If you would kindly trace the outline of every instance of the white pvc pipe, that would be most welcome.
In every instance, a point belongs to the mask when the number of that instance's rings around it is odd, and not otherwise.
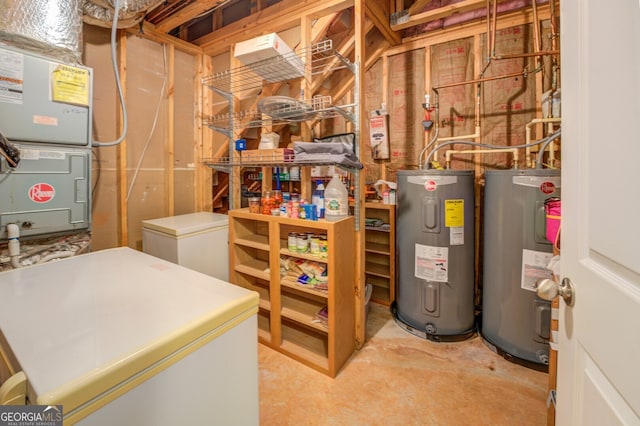
[[[8,249],[11,262],[11,266],[16,269],[21,267],[20,262],[20,251],[19,232],[19,228],[17,224],[7,224],[8,244]]]
[[[449,137],[437,138],[438,146],[440,142],[446,142],[460,140],[476,139],[480,138],[480,126],[475,126],[475,134],[457,136]],[[433,161],[437,161],[437,151],[435,151],[433,157]]]
[[[448,169],[450,165],[451,156],[455,154],[481,154],[501,152],[509,153],[513,154],[514,168],[517,169],[517,163],[519,158],[518,153],[518,149],[514,148],[497,148],[495,149],[466,150],[447,150],[445,154],[446,162],[446,168]]]
[[[561,117],[549,117],[547,118],[537,118],[533,120],[526,124],[525,129],[525,145],[529,145],[531,138],[531,129],[533,125],[543,123],[550,123],[549,134],[553,133],[552,123],[557,123],[561,122]],[[525,152],[525,156],[526,168],[531,168],[533,164],[531,157],[531,148],[527,147]],[[551,146],[551,150],[553,153],[553,146]],[[543,155],[540,151],[538,155]],[[552,153],[553,158],[555,157]]]

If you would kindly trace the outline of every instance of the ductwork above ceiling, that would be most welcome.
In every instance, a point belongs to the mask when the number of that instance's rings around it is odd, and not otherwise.
[[[118,16],[118,28],[128,28],[139,24],[143,19],[147,12],[164,2],[164,0],[119,0],[120,8]],[[116,0],[83,0],[82,9],[82,18],[85,23],[98,26],[111,28],[113,20]]]

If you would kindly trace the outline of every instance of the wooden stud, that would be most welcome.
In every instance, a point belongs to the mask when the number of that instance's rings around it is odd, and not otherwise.
[[[195,195],[194,200],[194,211],[212,211],[211,182],[212,171],[203,163],[204,159],[210,157],[212,153],[212,137],[211,130],[203,126],[204,112],[210,110],[212,94],[210,90],[203,91],[203,85],[199,83],[204,75],[210,75],[212,67],[211,57],[203,55],[197,55],[195,59],[196,68],[194,77],[195,85],[195,100],[196,104],[195,108],[194,125],[195,129],[194,138],[194,161],[195,165],[194,182]]]
[[[118,175],[117,180],[118,194],[119,242],[120,246],[126,246],[129,244],[128,237],[128,214],[127,191],[127,141],[125,137],[117,147],[117,159]],[[127,60],[126,55],[127,35],[126,31],[118,30],[118,51],[120,80],[123,93],[123,98],[126,99],[126,72]],[[121,105],[117,103],[118,112],[117,127],[122,134],[124,117]]]
[[[389,63],[388,58],[385,54],[382,58],[382,86],[383,84],[382,93],[382,103],[389,105],[390,96],[389,93]],[[388,173],[388,169],[389,161],[383,161],[381,165],[381,179],[387,180]]]
[[[474,190],[475,196],[474,209],[475,227],[474,238],[475,236],[474,259],[475,276],[474,283],[474,302],[477,307],[481,302],[481,292],[479,283],[480,279],[480,266],[479,262],[481,246],[480,242],[481,216],[481,203],[482,183],[484,180],[484,168],[481,161],[474,161]],[[483,51],[481,48],[481,36],[477,34],[474,38],[474,75],[479,75],[484,67],[484,60]],[[476,142],[481,142],[485,135],[480,134],[480,139]],[[474,149],[481,149],[481,147],[475,146]],[[481,129],[485,128],[483,125]]]
[[[365,344],[366,322],[366,316],[364,299],[365,277],[365,240],[364,229],[365,207],[365,173],[361,172],[359,176],[359,181],[354,183],[359,187],[359,201],[358,199],[360,223],[359,229],[356,233],[356,242],[355,246],[356,260],[355,301],[355,326],[356,330],[355,339],[357,349]],[[361,127],[366,121],[366,113],[363,108],[365,100],[364,92],[362,88],[365,80],[365,68],[366,54],[365,50],[366,40],[366,29],[364,20],[365,14],[365,0],[356,0],[354,5],[355,47],[355,63],[360,64],[357,71],[360,84],[358,90],[355,94],[357,103],[360,107],[356,109]],[[361,155],[362,143],[360,139],[361,129],[356,127],[355,131],[359,145],[357,149],[358,155]]]
[[[168,88],[166,95],[167,97],[167,131],[165,165],[166,170],[165,179],[165,198],[168,215],[173,217],[175,209],[175,173],[174,169],[175,157],[175,68],[175,46],[169,43],[168,62],[168,74],[167,78]],[[166,48],[165,44],[162,49]]]
[[[137,26],[125,30],[131,35],[151,40],[163,44],[169,44],[174,45],[176,49],[195,56],[202,53],[202,48],[196,45],[169,35],[158,30],[151,24],[143,20],[142,30]]]

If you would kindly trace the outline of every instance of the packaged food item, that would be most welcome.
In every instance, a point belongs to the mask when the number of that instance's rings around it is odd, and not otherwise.
[[[297,252],[297,233],[293,232],[292,232],[288,234],[288,250],[292,252]]]
[[[323,235],[321,235],[319,241],[320,257],[325,258],[329,257],[328,256],[328,246],[327,237]]]
[[[275,190],[271,192],[275,193],[274,194],[275,200],[278,208],[280,205],[283,201],[283,194],[281,190]]]
[[[315,256],[320,256],[320,236],[318,235],[312,235],[310,239],[310,253]]]
[[[271,215],[271,210],[276,207],[276,201],[275,194],[271,191],[265,191],[262,196],[261,205],[261,214]]]
[[[297,234],[297,252],[302,253],[307,253],[309,250],[309,242],[308,238],[306,234]]]
[[[261,211],[260,206],[261,208],[261,198],[259,197],[251,197],[248,199],[249,205],[249,212],[251,213],[255,213],[259,214]]]

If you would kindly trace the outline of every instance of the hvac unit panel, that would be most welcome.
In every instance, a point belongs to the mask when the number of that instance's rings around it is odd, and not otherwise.
[[[474,176],[472,171],[448,171],[427,170],[423,171],[397,171],[398,189],[396,245],[398,261],[397,301],[394,313],[397,321],[416,334],[432,340],[461,340],[471,335],[474,329]]]
[[[21,237],[84,230],[90,227],[90,182],[91,150],[86,148],[74,148],[51,145],[25,144],[14,144],[21,152],[21,161],[15,169],[10,169],[3,158],[0,163],[0,240],[6,239],[6,224],[15,223],[19,225]]]
[[[544,202],[548,197],[560,197],[560,172],[556,170],[504,170],[506,171],[486,171],[484,206],[482,333],[483,338],[516,361],[522,361],[543,367],[548,362],[549,346],[550,303],[539,298],[535,291],[534,284],[536,280],[551,272],[546,269],[546,264],[552,255],[552,246],[545,238],[545,219]]]
[[[91,117],[90,113],[92,84],[91,69],[81,66],[65,64],[24,51],[3,46],[0,49],[0,132],[10,141],[45,143],[88,146],[91,139]]]

